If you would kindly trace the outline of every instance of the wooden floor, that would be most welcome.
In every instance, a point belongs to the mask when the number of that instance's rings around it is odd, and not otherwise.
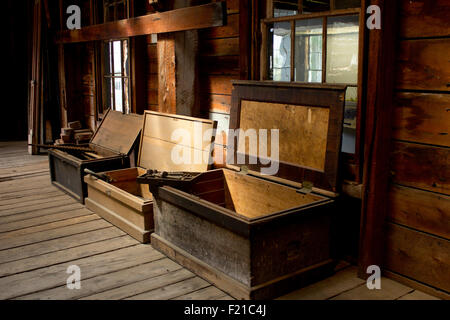
[[[232,298],[155,250],[149,245],[143,245],[87,209],[51,184],[46,156],[28,156],[25,142],[0,142],[0,299],[226,299]],[[435,299],[430,296],[407,287],[388,279],[382,279],[382,290],[368,290],[364,282],[356,277],[356,268],[341,262],[340,269],[334,276],[280,298],[287,299]],[[73,264],[81,269],[81,290],[69,290],[65,284],[68,277],[67,268]]]

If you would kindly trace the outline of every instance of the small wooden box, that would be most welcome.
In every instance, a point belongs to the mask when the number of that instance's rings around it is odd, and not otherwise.
[[[231,129],[279,129],[279,170],[275,176],[264,176],[258,173],[263,165],[250,148],[231,150],[230,142],[228,152],[245,156],[247,169],[241,170],[219,169],[204,173],[188,188],[159,187],[154,193],[154,208],[155,232],[151,235],[152,246],[234,297],[240,299],[265,299],[274,298],[331,273],[335,264],[332,247],[332,224],[337,186],[337,172],[341,141],[344,108],[345,86],[324,86],[285,84],[270,82],[240,82],[234,82],[232,98]],[[233,140],[238,146],[240,134]]]
[[[123,114],[120,112],[109,110],[105,116],[91,140],[89,144],[81,145],[79,147],[90,147],[102,158],[89,160],[81,158],[81,152],[77,151],[66,151],[51,149],[48,152],[51,180],[53,184],[67,193],[82,203],[87,195],[87,187],[83,180],[85,167],[86,168],[96,172],[130,167],[130,157],[133,158],[132,152],[142,127],[142,116],[135,114]]]
[[[177,115],[167,114],[149,111],[145,111],[138,161],[138,167],[120,170],[101,172],[112,180],[107,182],[90,175],[85,176],[85,181],[88,186],[88,196],[85,206],[129,234],[139,241],[145,243],[150,242],[150,233],[154,230],[153,213],[153,199],[148,186],[137,184],[137,177],[146,173],[148,169],[155,169],[161,171],[187,171],[202,172],[207,170],[209,166],[207,159],[212,151],[212,143],[216,123],[214,121]],[[172,150],[176,146],[187,154],[192,155],[195,151],[195,145],[194,141],[196,128],[198,127],[200,139],[204,139],[198,150],[202,156],[202,161],[198,163],[185,164],[185,163],[178,164],[172,161]],[[184,129],[186,133],[191,134],[190,141],[183,145],[174,140],[172,134],[177,129]]]

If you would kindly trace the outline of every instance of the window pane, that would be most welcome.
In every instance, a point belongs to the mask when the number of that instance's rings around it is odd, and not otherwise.
[[[327,44],[326,82],[331,83],[340,83],[357,84],[358,68],[358,54],[359,32],[359,15],[355,15],[351,16],[328,17]]]
[[[295,32],[295,81],[304,82],[322,82],[322,39],[323,21],[321,17],[316,19],[300,20],[296,21]]]
[[[112,79],[110,78],[104,78],[103,81],[104,90],[103,90],[104,110],[106,110],[110,108],[114,105],[112,93],[113,91],[113,86]]]
[[[123,112],[123,97],[122,82],[122,78],[115,78],[114,81],[115,90],[114,92],[115,102],[115,106],[114,110],[118,111]]]
[[[273,27],[269,28],[269,65],[269,79],[276,81],[290,81],[290,72],[291,42],[291,33],[290,22],[273,23]]]
[[[122,67],[121,62],[122,64],[121,57],[122,59],[121,46],[121,41],[113,41],[113,54],[114,64],[113,69],[114,67],[114,73],[116,76],[120,76],[122,73]]]
[[[276,1],[277,0],[273,1],[274,17],[288,16],[297,14],[298,12],[298,0],[290,0]]]

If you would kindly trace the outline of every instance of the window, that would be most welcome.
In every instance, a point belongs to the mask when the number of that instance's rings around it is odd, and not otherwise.
[[[107,41],[103,43],[103,102],[103,110],[110,108],[113,110],[125,113],[130,113],[130,88],[129,65],[129,51],[128,40],[116,40],[112,41]]]
[[[263,37],[263,50],[267,50],[267,63],[263,65],[262,78],[275,81],[291,81],[313,83],[342,84],[347,85],[345,118],[342,151],[349,154],[357,154],[358,138],[358,129],[357,116],[359,112],[358,95],[360,68],[360,33],[362,28],[360,21],[360,8],[349,8],[345,6],[360,5],[360,1],[320,1],[273,1],[273,17],[262,20],[266,31]],[[321,12],[338,6],[347,9]]]
[[[112,39],[101,43],[101,63],[101,95],[102,102],[99,106],[98,114],[102,115],[109,108],[116,111],[124,113],[131,113],[130,76],[130,39]],[[117,20],[129,18],[129,5],[128,0],[103,0],[103,23]]]

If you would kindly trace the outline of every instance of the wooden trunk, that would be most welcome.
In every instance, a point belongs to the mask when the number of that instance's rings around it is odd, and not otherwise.
[[[337,170],[341,140],[343,118],[345,86],[322,86],[234,81],[231,129],[279,129],[279,159],[271,158],[271,162],[278,161],[279,171],[273,176],[261,175],[262,159],[247,144],[243,150],[237,135],[234,144],[229,143],[228,150],[237,155],[245,155],[247,165],[241,170],[220,169],[204,173],[188,188],[159,187],[154,193],[154,209],[155,231],[151,236],[152,246],[238,299],[267,299],[276,297],[330,274],[335,264],[332,247],[333,214],[338,183]],[[258,159],[258,163],[249,166],[250,159]],[[266,144],[266,150],[272,149]]]
[[[209,142],[205,141],[201,151],[202,155],[211,153],[211,143],[215,122],[207,120],[155,112],[145,111],[138,161],[138,167],[111,171],[101,172],[110,178],[112,182],[106,182],[91,175],[84,177],[88,187],[88,197],[86,201],[86,207],[123,230],[142,243],[149,243],[150,235],[154,231],[153,215],[153,199],[148,187],[137,183],[136,178],[146,173],[148,169],[163,171],[194,171],[202,172],[207,170],[209,165],[206,161],[199,164],[177,164],[172,161],[172,148],[177,145],[172,139],[172,131],[179,128],[185,128],[189,133],[193,133],[196,123],[200,126],[203,138],[206,130],[210,129]],[[190,153],[194,152],[193,148],[186,146],[183,151]]]
[[[100,158],[89,160],[83,159],[82,152],[73,150],[69,151],[56,150],[50,149],[48,153],[51,179],[52,183],[82,203],[87,195],[87,187],[83,180],[85,168],[95,172],[99,172],[104,171],[130,167],[130,157],[133,158],[132,151],[142,127],[142,116],[134,114],[125,115],[119,112],[113,111],[109,111],[105,116],[101,124],[88,145],[82,145],[85,147],[91,147]]]

